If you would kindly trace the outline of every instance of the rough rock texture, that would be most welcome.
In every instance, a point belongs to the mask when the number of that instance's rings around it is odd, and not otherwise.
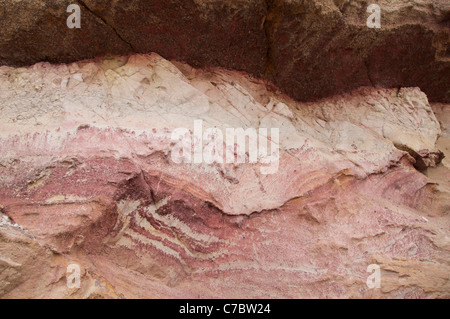
[[[55,62],[70,62],[107,54],[147,53],[155,52],[167,59],[184,61],[195,67],[219,67],[248,72],[258,77],[265,76],[293,98],[303,101],[310,101],[344,92],[363,86],[379,86],[390,88],[419,86],[431,101],[450,103],[450,2],[431,0],[252,0],[82,0],[18,1],[0,0],[0,65],[27,65],[42,61]],[[79,3],[82,13],[82,29],[70,29],[66,27],[67,5]],[[366,26],[367,8],[373,2],[381,6],[381,29],[371,29]]]
[[[417,88],[388,89],[368,87],[315,102],[299,103],[247,74],[221,69],[202,70],[152,54],[81,62],[67,65],[40,63],[28,68],[0,67],[0,210],[0,296],[4,298],[29,297],[117,298],[126,297],[204,297],[245,298],[257,297],[450,298],[449,163],[443,156],[448,150],[449,104],[428,104],[427,96]],[[177,164],[172,161],[171,132],[177,128],[193,128],[194,120],[203,120],[203,128],[279,128],[280,166],[275,174],[263,175],[260,169],[267,164]],[[66,266],[77,262],[83,270],[80,289],[70,289],[65,286]],[[381,289],[369,289],[366,284],[369,264],[381,265]]]

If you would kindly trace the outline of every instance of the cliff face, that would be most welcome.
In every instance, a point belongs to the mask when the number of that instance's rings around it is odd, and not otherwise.
[[[0,0],[0,63],[8,65],[27,65],[42,61],[67,63],[106,54],[157,53],[169,60],[183,61],[195,67],[219,67],[248,72],[258,77],[266,77],[292,97],[301,101],[310,101],[350,91],[361,86],[402,87],[420,87],[431,101],[449,103],[450,53],[450,5],[448,1],[423,0],[419,1],[399,0],[216,0],[115,0],[84,0],[16,1]],[[68,29],[66,24],[68,4],[78,4],[81,9],[81,29]],[[381,9],[381,28],[368,28],[365,23],[370,14],[367,10],[370,4],[378,4]]]
[[[25,297],[225,297],[360,297],[446,298],[450,297],[449,184],[448,140],[449,104],[429,104],[427,97],[419,88],[399,88],[363,87],[348,93],[312,102],[297,102],[267,83],[248,74],[231,70],[194,68],[184,63],[167,60],[155,53],[55,65],[40,63],[28,68],[0,67],[0,210],[0,296],[4,298]],[[255,131],[247,145],[257,138],[269,145],[271,160],[261,154],[250,164],[251,146],[245,148],[245,162],[208,162],[205,154],[224,144],[229,128]],[[200,122],[203,135],[203,160],[200,164],[186,156],[181,164],[176,161],[179,149],[172,135],[178,129],[195,132]],[[81,288],[66,287],[66,268],[70,263],[81,266]],[[372,290],[366,285],[367,267],[372,264],[381,267],[381,288]],[[212,132],[223,132],[223,143],[210,139]],[[198,145],[194,138],[183,141]]]
[[[450,105],[450,1],[407,0],[77,0],[0,1],[0,298],[450,298],[450,289]],[[373,3],[380,7],[380,27],[370,28],[367,23]],[[80,9],[80,28],[68,28],[67,19],[72,13],[71,4]],[[80,267],[79,288],[70,284],[73,266]],[[371,287],[371,276],[379,269],[380,286]]]

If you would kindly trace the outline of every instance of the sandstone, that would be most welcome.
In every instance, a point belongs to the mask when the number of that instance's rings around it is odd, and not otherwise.
[[[44,61],[56,63],[66,63],[99,56],[155,52],[167,59],[182,61],[196,67],[220,67],[247,72],[258,77],[264,76],[293,98],[302,101],[311,101],[350,91],[361,86],[379,86],[387,88],[418,87],[427,94],[430,101],[449,103],[450,53],[450,31],[449,19],[450,7],[448,1],[423,0],[419,1],[389,0],[378,1],[354,0],[299,1],[295,0],[187,0],[183,1],[169,0],[159,1],[137,0],[107,1],[103,0],[13,1],[2,0],[0,16],[0,64],[22,66]],[[66,26],[67,8],[71,4],[78,4],[81,10],[81,29],[70,29]],[[365,23],[370,14],[366,10],[373,2],[381,7],[381,28],[369,29]]]
[[[2,117],[0,121],[0,261],[0,297],[123,298],[448,298],[450,294],[449,271],[450,267],[448,161],[448,150],[442,142],[448,137],[449,104],[429,104],[427,97],[417,86],[391,89],[369,86],[313,102],[299,102],[275,89],[265,81],[242,72],[214,68],[203,70],[153,54],[112,57],[58,65],[43,63],[21,68],[0,66],[0,92]],[[278,172],[264,175],[260,169],[265,163],[173,163],[171,155],[173,144],[171,134],[177,127],[194,131],[194,120],[202,120],[204,128],[280,128]],[[68,264],[78,264],[82,270],[81,289],[67,288],[66,282]],[[370,264],[381,266],[382,289],[369,289],[366,283]]]

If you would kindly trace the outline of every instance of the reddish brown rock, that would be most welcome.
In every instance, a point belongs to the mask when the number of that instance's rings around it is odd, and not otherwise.
[[[362,86],[404,87],[419,86],[428,96],[430,100],[449,101],[450,95],[448,81],[450,77],[449,42],[449,5],[438,1],[425,1],[413,4],[403,1],[289,1],[275,0],[270,7],[266,27],[269,36],[270,50],[268,75],[271,80],[293,97],[300,100],[307,100],[321,98]],[[365,11],[371,3],[379,3],[381,10],[381,29],[371,29],[366,26],[366,20],[370,14]]]
[[[143,0],[125,1],[88,0],[78,1],[3,1],[0,22],[0,63],[6,65],[29,65],[40,61],[57,62],[69,62],[111,54],[148,53],[155,52],[167,59],[183,61],[197,67],[219,67],[248,72],[257,77],[265,76],[293,98],[302,101],[310,101],[350,91],[361,86],[381,86],[387,88],[418,86],[427,94],[430,101],[450,102],[450,60],[449,6],[447,1],[403,1],[329,0],[325,1],[263,0],[194,0],[178,1],[174,0],[154,1]],[[67,29],[67,6],[73,2],[81,5],[82,29]],[[372,2],[381,6],[381,29],[371,29],[366,26],[367,8]]]

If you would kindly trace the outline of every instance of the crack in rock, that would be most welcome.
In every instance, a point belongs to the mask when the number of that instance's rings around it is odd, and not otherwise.
[[[85,9],[94,16],[100,20],[113,31],[116,35],[121,41],[129,46],[132,51],[133,52],[137,53],[137,52],[133,45],[129,42],[124,39],[113,25],[109,24],[107,20],[90,8],[89,7],[83,0],[77,0],[78,3]]]

